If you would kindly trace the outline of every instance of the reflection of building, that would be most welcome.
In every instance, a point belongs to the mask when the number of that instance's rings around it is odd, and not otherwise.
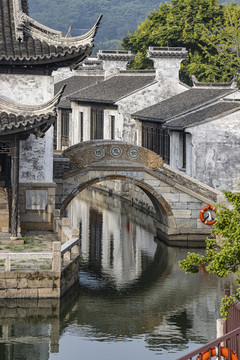
[[[41,299],[37,301],[28,299],[22,300],[9,299],[5,300],[1,299],[0,304],[0,332],[1,344],[0,342],[1,359],[11,359],[20,358],[28,360],[33,359],[49,359],[49,351],[56,354],[59,350],[59,334],[60,320],[59,315],[60,307],[60,303],[59,299]],[[4,347],[4,341],[6,345]]]
[[[55,201],[55,185],[53,181],[53,158],[52,154],[53,142],[53,129],[52,125],[55,120],[55,109],[60,97],[53,98],[54,90],[52,72],[58,68],[69,66],[75,66],[91,53],[94,37],[98,26],[98,22],[87,35],[75,38],[64,37],[61,32],[50,29],[36,22],[28,16],[28,0],[9,0],[1,2],[0,15],[2,21],[0,29],[0,50],[1,54],[0,63],[0,81],[1,85],[0,98],[0,201],[1,207],[0,232],[8,233],[10,224],[12,237],[17,237],[20,230],[18,214],[20,209],[20,220],[22,228],[33,229],[52,229],[52,217]]]
[[[88,194],[88,201],[83,201],[82,197],[76,197],[70,204],[68,208],[68,213],[72,227],[78,227],[81,222],[81,249],[84,257],[95,271],[105,275],[109,280],[114,282],[117,288],[121,288],[137,280],[141,275],[145,268],[154,257],[157,245],[154,241],[154,234],[143,226],[138,225],[131,221],[130,217],[121,212],[121,203],[115,199],[116,203],[116,208],[110,210],[104,205],[100,207],[100,211],[91,207],[91,194]],[[105,204],[106,200],[103,195],[101,195],[96,192],[93,196],[98,198],[98,204]]]

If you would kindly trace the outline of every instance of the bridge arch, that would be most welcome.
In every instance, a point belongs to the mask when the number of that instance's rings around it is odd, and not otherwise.
[[[180,241],[188,246],[193,243],[197,246],[201,243],[205,243],[206,236],[210,234],[211,228],[206,226],[199,218],[199,211],[208,204],[213,205],[217,203],[221,193],[193,179],[163,163],[162,158],[154,152],[142,147],[120,141],[110,140],[91,140],[74,145],[70,147],[63,152],[63,156],[70,159],[71,169],[63,177],[63,181],[59,193],[57,207],[60,211],[62,217],[65,210],[74,197],[87,187],[96,183],[109,180],[118,180],[127,181],[133,184],[143,191],[151,201],[156,211],[157,220],[156,224],[158,235],[165,240],[174,244]]]
[[[174,218],[173,213],[170,206],[163,196],[156,191],[153,187],[143,181],[134,178],[129,176],[117,174],[106,175],[101,177],[97,177],[91,178],[83,182],[74,189],[71,192],[65,199],[61,205],[60,210],[60,214],[62,217],[71,201],[80,193],[85,189],[90,186],[94,184],[109,180],[119,180],[123,181],[130,180],[130,182],[141,189],[148,197],[151,201],[155,210],[157,219],[162,224],[167,226],[171,225],[172,228],[176,226]]]

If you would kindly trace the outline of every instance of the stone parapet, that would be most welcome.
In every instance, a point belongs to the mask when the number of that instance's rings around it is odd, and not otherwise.
[[[5,270],[0,272],[0,299],[11,298],[59,298],[63,295],[78,281],[79,273],[79,251],[78,240],[75,239],[66,243],[62,247],[60,242],[53,242],[53,249],[52,253],[45,254],[43,253],[1,253],[1,259],[5,258]],[[52,260],[52,270],[29,270],[11,269],[11,261],[19,259],[23,261],[32,261],[46,257]]]

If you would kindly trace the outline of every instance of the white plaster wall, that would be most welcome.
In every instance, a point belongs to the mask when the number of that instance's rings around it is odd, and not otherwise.
[[[118,106],[118,110],[122,117],[123,127],[123,132],[122,137],[124,141],[136,144],[139,143],[139,139],[141,139],[141,134],[136,132],[141,131],[141,129],[133,118],[131,118],[131,114],[138,111],[155,104],[170,97],[182,92],[188,90],[188,88],[179,82],[174,80],[175,81],[159,82],[155,82],[148,86],[120,100],[116,103]],[[131,79],[128,80],[131,81]]]
[[[80,119],[80,112],[83,112],[83,141],[86,141],[90,139],[90,121],[91,109],[89,106],[85,106],[79,105],[75,102],[71,102],[72,112],[72,118],[70,128],[70,135],[71,133],[70,140],[70,145],[78,144],[81,140]]]
[[[171,83],[175,82],[175,83],[179,82],[179,71],[181,63],[184,59],[172,57],[174,58],[168,57],[160,57],[158,58],[151,58],[154,62],[154,67],[156,70],[156,79],[161,83],[166,82],[166,86],[167,84],[171,85]]]
[[[81,139],[80,122],[80,112],[83,112],[83,141],[87,141],[90,140],[90,130],[91,110],[91,106],[83,106],[73,102],[71,103],[72,111],[72,122],[70,131],[71,135],[71,145],[79,143]],[[111,121],[110,116],[115,116],[115,140],[122,140],[122,124],[121,117],[117,110],[111,109],[104,109],[104,139],[111,139]]]
[[[115,118],[115,128],[114,139],[117,140],[121,140],[122,138],[122,130],[123,130],[122,126],[122,122],[119,114],[117,110],[111,109],[105,109],[104,112],[104,139],[111,139],[111,118],[109,117],[114,116]]]
[[[53,129],[50,128],[43,139],[35,139],[35,137],[31,135],[27,141],[22,141],[20,145],[20,182],[28,183],[31,182],[36,182],[47,183],[52,182],[53,164]],[[33,75],[0,74],[1,90],[1,94],[21,104],[34,105],[42,104],[52,98],[54,94],[54,88],[53,77],[49,76]]]
[[[126,70],[126,66],[128,62],[129,61],[115,60],[103,60],[103,68],[105,71],[105,79],[106,79],[117,74],[120,70]]]
[[[234,113],[224,117],[193,127],[187,129],[187,132],[191,133],[192,137],[192,160],[193,164],[192,169],[192,175],[188,168],[187,173],[202,182],[218,190],[226,190],[239,191],[238,185],[240,178],[240,110]]]
[[[53,77],[49,76],[33,75],[28,75],[0,74],[1,88],[1,95],[7,96],[9,98],[14,100],[19,103],[24,104],[33,105],[37,104],[41,104],[49,100],[54,94],[54,86]]]
[[[171,132],[170,135],[170,166],[175,169],[178,170],[179,170],[179,133],[177,132]]]

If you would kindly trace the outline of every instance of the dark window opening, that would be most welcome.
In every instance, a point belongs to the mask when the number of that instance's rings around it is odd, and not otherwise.
[[[104,113],[102,109],[91,108],[91,127],[90,138],[91,140],[98,139],[103,139],[103,135],[104,117]]]
[[[64,146],[69,146],[69,124],[70,110],[62,110],[61,115],[61,145]]]
[[[54,131],[53,140],[53,149],[56,150],[57,148],[57,121],[56,119],[53,125],[53,133]]]
[[[186,169],[186,133],[184,132],[180,132],[179,135],[179,167],[183,169]]]
[[[110,116],[111,122],[111,139],[114,140],[115,136],[115,116]]]
[[[80,115],[80,140],[82,143],[83,139],[83,112],[80,112],[79,117]]]
[[[153,124],[143,124],[142,127],[142,146],[145,147],[150,150],[153,151],[163,158],[164,162],[168,164],[169,164],[170,160],[170,138],[167,129],[162,129],[161,125],[156,124],[152,123]]]
[[[183,168],[186,169],[186,133],[183,133]]]

